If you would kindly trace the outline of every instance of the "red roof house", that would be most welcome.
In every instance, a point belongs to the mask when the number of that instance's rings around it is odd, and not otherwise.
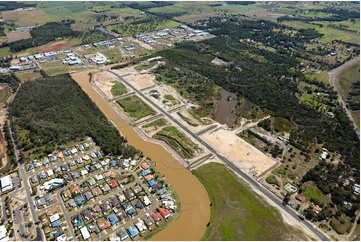
[[[101,230],[104,230],[110,227],[110,224],[108,220],[107,220],[103,222],[104,223],[99,226]]]
[[[79,185],[77,184],[76,184],[71,191],[72,193],[79,194],[81,192],[80,189]]]
[[[148,175],[144,177],[145,179],[145,180],[149,181],[153,179],[155,177],[151,174]]]
[[[304,201],[305,203],[306,198],[300,194],[297,194],[295,198],[297,198],[295,199],[303,203]]]
[[[140,165],[143,170],[147,170],[149,167],[149,165],[145,162],[144,162]]]
[[[168,209],[164,209],[159,207],[157,208],[160,213],[165,219],[169,217],[171,213],[170,212]]]
[[[115,188],[118,187],[118,184],[116,180],[112,180],[111,184],[111,188]]]
[[[160,221],[163,219],[161,215],[158,213],[153,213],[151,212],[150,214],[155,222]]]

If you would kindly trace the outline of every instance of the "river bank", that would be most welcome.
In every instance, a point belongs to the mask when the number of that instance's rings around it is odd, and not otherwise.
[[[176,191],[180,199],[181,208],[179,218],[167,227],[152,237],[151,240],[200,240],[210,219],[210,201],[206,190],[201,183],[191,172],[186,169],[174,158],[170,152],[160,145],[143,139],[116,111],[116,110],[97,93],[91,85],[89,81],[89,71],[85,71],[71,74],[72,77],[94,102],[105,115],[117,128],[123,135],[127,137],[128,143],[141,150],[145,156],[147,156],[157,163],[157,170],[165,175],[165,179],[169,182]]]

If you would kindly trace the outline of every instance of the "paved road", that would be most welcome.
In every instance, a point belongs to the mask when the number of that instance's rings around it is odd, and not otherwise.
[[[266,188],[261,185],[256,181],[245,173],[226,158],[214,149],[204,141],[197,135],[192,132],[186,127],[181,123],[179,122],[168,113],[161,108],[149,98],[140,91],[134,87],[120,75],[111,70],[107,70],[116,76],[129,86],[133,90],[139,95],[145,99],[176,124],[200,143],[203,145],[213,153],[226,164],[245,180],[252,185],[266,196],[276,204],[282,209],[288,213],[293,217],[298,220],[307,227],[319,238],[324,241],[328,241],[329,239],[327,236],[312,224],[309,221],[299,220],[298,216],[294,210],[282,204],[282,200],[277,197],[273,194]]]
[[[344,109],[347,115],[352,122],[354,126],[354,128],[358,135],[359,135],[359,132],[357,126],[354,121],[349,109],[348,109],[344,100],[343,100],[341,95],[338,89],[337,88],[336,83],[338,80],[338,75],[344,70],[350,66],[358,62],[360,62],[360,57],[357,57],[345,63],[337,68],[332,70],[328,73],[331,85],[338,94],[338,100],[340,104]]]

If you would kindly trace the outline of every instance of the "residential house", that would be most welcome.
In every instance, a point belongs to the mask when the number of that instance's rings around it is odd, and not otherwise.
[[[138,185],[136,185],[136,186],[132,188],[135,193],[136,194],[137,194],[142,191],[142,188]]]
[[[295,197],[295,199],[301,202],[302,203],[304,203],[306,199],[305,197],[300,194],[297,194]]]
[[[152,218],[148,213],[146,217],[144,220],[145,224],[149,227],[148,228],[154,224],[154,220]]]
[[[80,231],[84,240],[86,240],[90,238],[90,234],[87,228],[87,226],[85,226],[81,228]]]
[[[125,195],[124,195],[121,193],[120,192],[117,196],[120,201],[120,202],[124,202],[126,199]]]
[[[151,217],[152,217],[155,222],[161,221],[163,218],[160,213],[154,212],[150,212]]]
[[[92,192],[95,197],[96,197],[102,194],[103,193],[101,189],[98,187],[94,187],[96,188],[92,189]]]
[[[80,197],[75,200],[76,204],[79,206],[81,206],[85,200],[82,194]]]
[[[160,207],[157,208],[157,209],[162,216],[166,219],[171,215],[170,211],[168,209],[164,209]]]
[[[107,216],[109,217],[107,217],[110,222],[112,226],[119,222],[119,220],[117,216],[113,213],[109,215]]]
[[[92,224],[89,226],[91,233],[94,233],[99,234],[101,231],[98,226],[97,224]]]
[[[132,200],[135,196],[133,192],[129,189],[128,189],[124,191],[125,196],[130,200]]]
[[[51,222],[51,227],[54,228],[60,227],[62,223],[60,219],[58,220],[57,220],[52,223]]]
[[[93,198],[93,194],[89,191],[85,192],[87,193],[84,193],[85,198],[89,201],[90,200]]]
[[[145,162],[144,162],[140,165],[143,170],[145,170],[149,169],[149,165]]]
[[[143,177],[151,173],[150,169],[146,169],[148,170],[143,170],[141,173],[141,174]]]
[[[79,194],[81,192],[80,188],[78,184],[76,184],[71,190],[72,193],[75,194]]]
[[[110,199],[110,203],[112,207],[118,207],[120,204],[120,202],[118,198],[117,197],[113,197]]]
[[[102,230],[104,230],[110,227],[111,226],[108,220],[103,221],[102,223],[98,223],[99,228]]]
[[[142,220],[138,218],[138,223],[135,224],[135,225],[140,232],[143,232],[147,230],[147,228],[143,220]]]
[[[122,239],[122,241],[128,238],[129,236],[126,231],[122,228],[121,231],[117,234],[119,237],[121,241]]]
[[[316,205],[314,206],[313,207],[313,212],[317,214],[322,210],[319,206],[320,205]]]
[[[144,196],[143,199],[143,204],[144,202],[145,206],[149,206],[151,203],[150,198],[149,200],[148,196]]]
[[[89,221],[89,220],[93,219],[93,217],[92,213],[90,209],[87,209],[83,211],[83,215],[85,219],[85,220]]]
[[[103,190],[101,191],[106,192],[110,191],[111,188],[110,187],[106,182],[104,185],[99,185],[99,187]]]
[[[112,180],[111,183],[111,185],[110,185],[112,189],[113,189],[119,186],[119,185],[116,180]]]
[[[87,181],[90,187],[94,186],[96,183],[95,179],[92,177]]]
[[[138,229],[134,227],[130,226],[131,227],[127,227],[129,228],[127,229],[129,233],[131,238],[132,238],[136,237],[139,233]]]
[[[91,208],[92,212],[96,213],[100,213],[102,211],[99,205],[97,204]]]
[[[144,205],[140,202],[142,201],[138,200],[135,205],[135,207],[139,209],[143,209],[144,207]]]
[[[108,204],[105,202],[104,202],[99,205],[103,213],[108,212],[106,211],[110,210],[110,208],[109,204]]]
[[[136,211],[132,205],[127,202],[122,204],[123,208],[125,211],[129,216],[133,216],[136,212]]]
[[[152,187],[156,185],[156,183],[154,179],[150,180],[148,183],[149,187]]]
[[[72,208],[76,207],[76,204],[74,199],[70,199],[67,203],[69,207],[73,207]]]
[[[149,174],[145,176],[144,179],[149,182],[151,180],[155,178],[155,176],[151,174]]]

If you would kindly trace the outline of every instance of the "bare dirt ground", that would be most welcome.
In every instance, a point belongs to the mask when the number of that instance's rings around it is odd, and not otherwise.
[[[132,38],[132,39],[131,41],[137,44],[143,48],[149,50],[153,50],[154,48],[150,45],[138,40],[139,39]]]
[[[68,41],[63,41],[65,40],[61,41],[48,45],[46,45],[43,47],[41,49],[42,52],[55,51],[65,48],[70,47],[74,44]]]
[[[114,75],[108,72],[99,72],[93,75],[93,80],[95,80],[94,84],[102,90],[109,98],[113,98],[113,96],[111,92],[112,86],[114,85],[114,81],[118,78]]]
[[[154,81],[155,79],[155,75],[151,74],[130,74],[130,75],[123,77],[123,78],[131,83],[131,85],[135,86],[137,89],[141,90],[155,85]]]
[[[11,11],[3,11],[2,14],[5,20],[7,21],[11,20],[16,22],[15,23],[19,26],[31,26],[40,25],[44,24],[47,20],[49,15],[45,13],[45,12],[41,10],[27,11],[17,12],[13,10],[9,10]]]
[[[215,58],[210,62],[213,64],[219,66],[223,66],[228,64],[228,62],[226,62],[216,57],[217,58]]]
[[[202,138],[209,144],[221,153],[227,158],[234,162],[235,165],[242,169],[254,169],[257,175],[258,175],[269,169],[271,167],[276,164],[276,161],[266,155],[236,135],[232,131],[221,129],[202,135]]]
[[[19,40],[24,39],[31,38],[30,31],[23,31],[25,32],[19,31],[13,31],[11,32],[10,32],[6,34],[7,36],[8,43],[9,43]]]

